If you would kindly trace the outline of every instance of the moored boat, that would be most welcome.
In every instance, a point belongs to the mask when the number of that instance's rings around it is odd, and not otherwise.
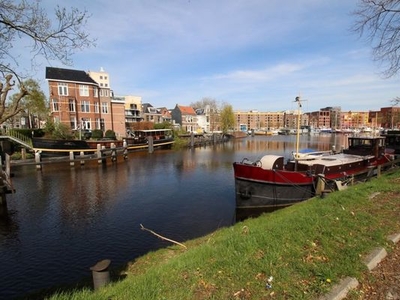
[[[351,182],[359,181],[373,175],[378,167],[386,164],[393,160],[393,156],[385,152],[385,137],[374,137],[348,136],[348,148],[342,151],[302,153],[298,150],[293,153],[293,157],[286,162],[284,156],[274,155],[266,155],[255,161],[244,159],[240,162],[233,162],[235,184],[236,206],[237,215],[257,215],[262,212],[284,207],[303,201],[327,190],[336,190]]]
[[[128,137],[125,138],[127,144],[127,148],[130,150],[148,148],[150,139],[154,147],[171,147],[174,141],[171,129],[151,129],[147,130],[139,130],[133,131],[127,130]]]
[[[349,137],[349,148],[340,153],[320,153],[298,156],[284,163],[284,156],[266,155],[259,160],[253,162],[246,159],[240,162],[234,162],[233,166],[234,170],[236,201],[236,210],[268,209],[288,206],[315,196],[318,190],[318,185],[321,181],[330,189],[335,189],[347,182],[361,180],[367,178],[375,168],[391,161],[393,157],[385,153],[385,137]]]
[[[79,152],[90,149],[90,145],[84,140],[60,139],[54,139],[40,138],[34,137],[36,138],[32,138],[32,147],[35,152],[39,152],[43,156],[60,156],[68,155],[69,151]]]

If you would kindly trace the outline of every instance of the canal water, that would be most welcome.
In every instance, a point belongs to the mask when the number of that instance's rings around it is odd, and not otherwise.
[[[59,285],[70,285],[91,277],[90,267],[104,259],[111,259],[111,267],[122,267],[128,262],[150,251],[172,245],[141,229],[141,225],[171,239],[181,242],[211,233],[219,228],[232,225],[235,221],[235,195],[232,163],[246,158],[256,160],[266,153],[283,155],[288,158],[295,149],[296,136],[256,136],[233,140],[222,144],[202,148],[178,150],[157,150],[151,154],[144,152],[130,153],[126,162],[120,157],[118,162],[103,165],[92,162],[72,167],[67,164],[45,164],[40,172],[33,165],[12,167],[15,194],[7,195],[8,211],[0,215],[0,299],[10,299],[23,296],[39,290]],[[344,145],[344,137],[332,135],[301,136],[300,148],[312,148],[316,150],[328,150],[334,145],[338,149]]]

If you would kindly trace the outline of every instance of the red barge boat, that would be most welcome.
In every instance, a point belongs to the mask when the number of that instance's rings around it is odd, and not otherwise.
[[[349,138],[348,148],[339,153],[332,151],[328,153],[321,152],[302,154],[298,151],[293,153],[293,157],[285,163],[283,156],[267,155],[256,161],[250,161],[245,158],[240,162],[233,162],[235,183],[236,205],[237,216],[256,216],[263,212],[285,207],[310,198],[324,191],[341,189],[346,184],[363,180],[377,173],[377,168],[391,162],[394,158],[393,154],[385,153],[385,137],[364,137],[354,136]]]

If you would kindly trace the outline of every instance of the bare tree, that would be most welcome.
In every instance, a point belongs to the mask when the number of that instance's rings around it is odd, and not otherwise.
[[[22,0],[18,3],[14,0],[0,0],[0,73],[2,78],[0,81],[0,124],[14,115],[12,114],[5,114],[8,94],[15,86],[14,76],[19,83],[19,93],[14,97],[12,110],[17,114],[20,110],[20,104],[22,99],[29,94],[29,90],[24,87],[22,80],[24,74],[19,69],[19,57],[13,49],[18,42],[24,42],[28,41],[30,45],[30,56],[33,67],[38,56],[43,57],[48,60],[57,60],[69,66],[72,62],[71,56],[77,51],[94,45],[94,40],[90,39],[89,35],[85,32],[84,28],[89,17],[87,11],[82,12],[75,8],[67,10],[58,6],[55,9],[54,14],[48,15],[46,11],[40,6],[40,0]]]
[[[398,73],[400,69],[400,0],[360,0],[359,7],[354,13],[357,19],[354,25],[353,30],[362,36],[365,35],[372,46],[374,60],[380,62],[384,70],[382,73],[386,78],[392,77]]]

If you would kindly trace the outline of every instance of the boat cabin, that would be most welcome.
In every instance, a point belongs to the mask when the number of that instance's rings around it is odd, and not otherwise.
[[[349,154],[365,156],[368,155],[372,155],[376,158],[381,157],[385,152],[385,137],[379,136],[381,137],[349,137],[348,141],[349,145],[348,148],[343,150],[344,153]]]

